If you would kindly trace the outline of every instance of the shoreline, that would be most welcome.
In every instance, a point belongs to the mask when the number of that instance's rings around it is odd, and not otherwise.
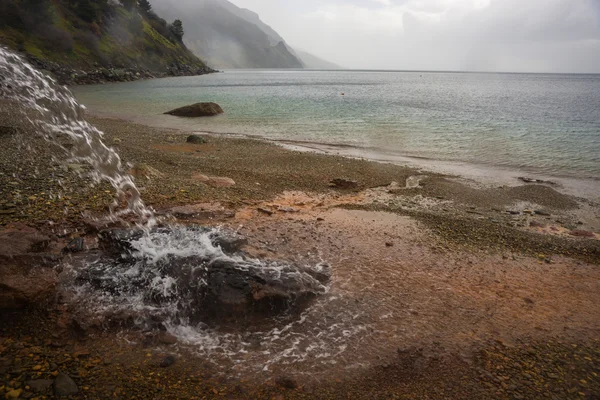
[[[600,263],[600,207],[557,191],[551,185],[523,184],[513,187],[473,187],[451,176],[398,165],[332,155],[293,151],[266,140],[206,135],[207,144],[189,144],[180,130],[155,128],[116,119],[90,118],[90,122],[106,133],[104,139],[128,163],[145,200],[167,224],[218,226],[237,232],[249,239],[243,250],[252,257],[267,260],[293,260],[302,264],[327,261],[333,270],[330,292],[318,298],[300,322],[256,343],[244,337],[247,321],[240,324],[242,341],[214,353],[200,351],[201,344],[172,328],[166,329],[176,339],[127,325],[105,324],[98,315],[87,319],[64,295],[50,300],[50,307],[0,316],[0,369],[11,377],[2,381],[3,388],[31,393],[26,383],[34,379],[54,380],[58,371],[70,375],[81,389],[80,398],[129,397],[142,394],[148,398],[224,398],[291,399],[328,398],[387,398],[392,396],[469,399],[531,398],[542,393],[559,393],[562,399],[600,394],[600,379],[591,373],[598,370],[598,320],[595,316],[600,293],[597,267]],[[0,224],[9,229],[35,229],[52,239],[46,252],[68,258],[60,251],[74,236],[83,238],[87,251],[98,251],[97,230],[88,216],[103,216],[114,195],[106,185],[90,187],[83,173],[85,166],[56,163],[43,156],[48,147],[26,136],[0,135],[2,171],[0,186],[9,197],[0,204]],[[272,367],[262,372],[264,359],[289,354],[299,357],[289,364],[271,361]],[[14,143],[24,139],[37,153],[20,153]],[[330,183],[337,178],[357,183],[345,188]],[[571,235],[592,228],[593,238]],[[62,199],[47,196],[50,190],[63,190]],[[36,166],[42,171],[28,175],[27,166]],[[65,186],[51,186],[59,174]],[[231,360],[218,361],[239,347]],[[166,359],[175,360],[173,365],[160,367]],[[33,354],[31,362],[20,355]],[[229,178],[213,181],[204,177]]]
[[[521,184],[519,177],[524,177],[557,183],[556,188],[567,194],[570,194],[600,203],[600,177],[580,177],[573,175],[564,175],[548,174],[528,169],[519,169],[515,167],[468,162],[457,160],[444,160],[427,157],[405,155],[380,149],[341,143],[334,143],[272,138],[264,135],[232,132],[221,132],[199,129],[167,123],[158,123],[145,117],[139,117],[88,110],[90,117],[115,119],[156,128],[171,129],[186,134],[196,133],[228,137],[262,140],[280,145],[292,150],[342,156],[420,169],[432,173],[451,175],[471,181],[475,184],[480,184],[488,186],[501,185],[515,186]]]

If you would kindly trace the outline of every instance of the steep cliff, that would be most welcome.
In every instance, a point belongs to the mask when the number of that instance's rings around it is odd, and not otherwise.
[[[122,4],[109,0],[0,0],[0,43],[26,54],[32,63],[55,74],[64,83],[90,83],[104,81],[132,80],[145,77],[161,76],[192,75],[213,72],[206,64],[186,48],[176,30],[151,10],[142,8],[135,1],[125,0]]]

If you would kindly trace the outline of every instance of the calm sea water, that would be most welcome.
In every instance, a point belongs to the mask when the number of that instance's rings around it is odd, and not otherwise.
[[[205,76],[174,78],[74,88],[76,96],[96,114],[118,116],[154,125],[223,133],[241,133],[276,139],[356,146],[376,153],[505,167],[549,175],[600,179],[600,75],[564,75],[344,71],[310,71],[238,70]],[[182,119],[161,114],[173,108],[200,101],[215,101],[225,109],[225,116],[201,119]]]

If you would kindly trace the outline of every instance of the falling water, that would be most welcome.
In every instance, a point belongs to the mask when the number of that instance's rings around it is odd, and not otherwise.
[[[152,220],[152,213],[144,204],[132,177],[124,171],[124,167],[119,155],[102,142],[103,133],[84,119],[85,107],[78,103],[68,88],[60,85],[52,78],[35,69],[20,56],[0,46],[0,98],[18,104],[25,120],[47,141],[59,146],[67,154],[70,161],[87,163],[92,167],[91,178],[98,182],[104,180],[109,182],[116,190],[117,194],[114,206],[118,206],[119,200],[127,199],[128,208],[122,212],[113,214],[112,218],[124,213],[134,213],[144,220]],[[60,145],[56,138],[62,135],[67,135],[72,146],[68,149]]]
[[[84,119],[85,107],[79,104],[68,89],[32,67],[19,55],[0,46],[0,98],[18,106],[21,115],[48,143],[58,146],[69,161],[86,163],[91,166],[91,178],[96,182],[107,181],[116,189],[115,210],[125,198],[128,205],[124,210],[111,212],[109,218],[116,219],[125,214],[134,214],[138,219],[138,228],[134,230],[109,230],[100,236],[101,248],[65,258],[62,279],[65,298],[89,321],[97,319],[145,329],[167,329],[206,354],[217,349],[220,355],[245,355],[257,336],[259,341],[274,343],[273,352],[263,351],[257,354],[263,358],[255,363],[261,369],[273,361],[302,359],[304,355],[298,353],[299,335],[292,327],[303,322],[311,308],[310,299],[328,292],[329,269],[325,264],[301,265],[285,262],[254,259],[244,253],[234,234],[213,228],[175,226],[159,228],[151,210],[145,206],[132,177],[126,173],[119,155],[102,142],[103,133]],[[253,333],[237,327],[237,333],[218,331],[217,327],[227,323],[227,317],[232,327],[242,320],[254,327]],[[58,138],[69,138],[69,145],[60,145]],[[308,351],[319,352],[319,346],[312,346]],[[257,322],[266,322],[259,327]]]

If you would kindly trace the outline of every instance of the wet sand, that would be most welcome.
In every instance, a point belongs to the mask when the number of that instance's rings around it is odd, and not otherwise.
[[[552,185],[486,186],[460,178],[393,165],[326,155],[291,151],[271,143],[241,138],[208,136],[206,145],[186,145],[184,132],[156,129],[109,119],[93,119],[127,162],[132,162],[143,197],[169,222],[172,207],[199,203],[208,212],[182,214],[176,219],[183,224],[221,225],[247,236],[246,253],[260,258],[311,263],[325,261],[333,268],[330,292],[316,299],[300,321],[292,322],[287,335],[268,336],[248,352],[228,358],[199,351],[192,338],[181,335],[176,344],[164,344],[149,331],[95,327],[83,332],[71,323],[72,306],[59,303],[46,310],[2,315],[0,338],[0,387],[6,393],[18,386],[27,394],[26,380],[36,378],[51,378],[58,369],[69,373],[81,389],[80,398],[264,398],[268,399],[323,398],[592,398],[600,394],[600,361],[598,304],[600,300],[600,207],[596,202],[559,192]],[[64,167],[44,156],[40,147],[35,160],[48,164],[46,170],[28,173],[22,158],[4,152],[0,186],[3,191],[1,222],[6,227],[19,220],[52,235],[57,250],[73,236],[93,237],[84,221],[89,215],[101,215],[112,200],[109,188],[84,186],[85,178],[73,175],[80,167]],[[198,174],[234,179],[234,187],[214,187],[197,180]],[[337,177],[358,182],[355,188],[339,189],[329,183]],[[167,354],[175,354],[176,364],[164,369],[159,366]],[[59,172],[69,187],[62,189],[55,179]],[[64,192],[61,198],[48,197],[49,189]],[[1,136],[0,141],[12,141],[16,138]]]

